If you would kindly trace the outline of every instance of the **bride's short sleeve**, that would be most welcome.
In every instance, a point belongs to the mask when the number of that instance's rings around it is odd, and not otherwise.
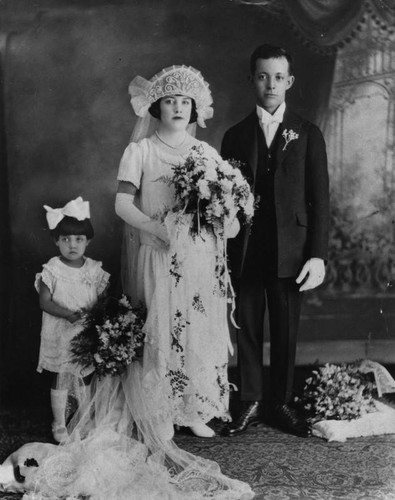
[[[123,181],[130,182],[138,188],[140,187],[141,179],[143,171],[143,163],[145,154],[145,150],[144,145],[142,140],[138,143],[130,143],[125,150],[123,155],[121,159],[117,177],[118,181]]]

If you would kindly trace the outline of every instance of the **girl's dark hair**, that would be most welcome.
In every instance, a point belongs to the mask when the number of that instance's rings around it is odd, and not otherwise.
[[[272,58],[277,59],[283,57],[288,61],[289,70],[289,75],[293,75],[294,70],[293,65],[293,61],[292,57],[286,50],[281,47],[275,46],[268,44],[264,44],[257,47],[252,54],[250,58],[250,71],[251,75],[254,75],[256,68],[256,61],[259,59],[270,59]]]
[[[151,104],[149,111],[152,116],[160,120],[161,113],[160,112],[160,102],[162,98]],[[195,123],[197,120],[197,113],[195,100],[191,97],[192,107],[191,112],[191,116],[189,122],[190,123]]]
[[[56,240],[58,240],[60,236],[77,235],[85,235],[89,241],[94,237],[94,231],[90,219],[85,219],[81,221],[73,217],[65,216],[59,223],[55,228],[50,231],[52,237]]]

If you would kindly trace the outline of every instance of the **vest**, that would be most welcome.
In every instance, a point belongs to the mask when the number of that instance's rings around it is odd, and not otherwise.
[[[270,148],[267,147],[263,131],[258,125],[257,130],[257,142],[258,146],[257,165],[255,184],[255,196],[259,198],[258,208],[256,210],[254,216],[245,263],[252,271],[256,273],[260,270],[267,276],[273,276],[277,274],[277,230],[274,191],[275,158],[276,150],[276,146],[279,139],[279,133],[277,132],[271,144]]]

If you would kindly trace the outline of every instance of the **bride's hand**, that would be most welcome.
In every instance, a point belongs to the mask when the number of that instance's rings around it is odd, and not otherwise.
[[[169,248],[169,243],[166,242],[162,239],[152,234],[150,235],[151,239],[151,246],[156,249],[161,251],[168,250]]]
[[[237,210],[232,210],[228,217],[225,218],[224,227],[224,234],[225,238],[234,238],[238,233],[240,229],[240,223],[237,217]]]
[[[158,221],[153,221],[152,227],[152,231],[151,233],[153,246],[154,246],[158,249],[162,250],[166,250],[169,248],[170,240],[168,232],[166,226]]]

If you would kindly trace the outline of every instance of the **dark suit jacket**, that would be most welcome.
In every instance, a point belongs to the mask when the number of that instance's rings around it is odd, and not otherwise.
[[[306,260],[312,257],[327,259],[329,208],[329,189],[326,148],[322,134],[317,126],[305,120],[286,108],[283,121],[279,126],[278,134],[280,134],[275,155],[274,194],[277,230],[278,265],[277,270],[278,277],[290,277],[297,276]],[[235,159],[244,163],[242,170],[254,189],[257,167],[259,121],[255,110],[248,117],[228,130],[223,139],[221,150],[222,157],[226,159]],[[237,278],[241,276],[251,228],[247,226],[242,229],[237,237],[228,241],[228,254],[233,277]],[[284,130],[296,132],[300,137],[291,141],[285,147],[285,140],[282,135]]]

